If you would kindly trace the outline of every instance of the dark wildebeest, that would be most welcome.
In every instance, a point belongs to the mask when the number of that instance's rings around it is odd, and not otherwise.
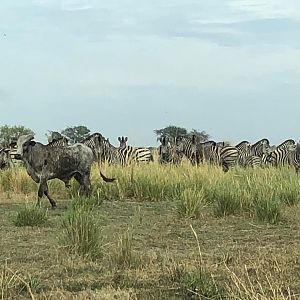
[[[73,176],[78,181],[84,193],[89,195],[91,190],[90,174],[93,161],[93,151],[88,146],[79,143],[71,146],[61,147],[63,146],[44,145],[38,142],[33,141],[34,135],[24,135],[19,137],[17,144],[16,158],[23,161],[30,177],[37,183],[39,183],[38,192],[38,205],[43,195],[46,195],[50,202],[52,208],[56,208],[56,203],[50,196],[48,192],[48,186],[47,181],[56,178],[61,179],[66,185]],[[100,171],[100,174],[104,181],[111,182],[115,180],[115,179],[106,178]]]
[[[4,169],[11,166],[12,165],[12,161],[10,155],[10,150],[9,148],[5,148],[0,150],[0,169]]]

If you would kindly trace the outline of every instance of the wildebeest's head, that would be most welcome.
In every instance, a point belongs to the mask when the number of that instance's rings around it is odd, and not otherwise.
[[[35,145],[35,142],[33,141],[34,135],[30,134],[26,135],[23,135],[18,138],[17,145],[17,150],[15,156],[16,159],[22,159],[24,154],[28,152],[28,148],[31,146]]]

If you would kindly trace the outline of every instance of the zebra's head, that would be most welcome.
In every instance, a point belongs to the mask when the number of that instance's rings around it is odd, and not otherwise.
[[[120,144],[119,147],[122,148],[127,146],[128,137],[121,136],[123,137],[118,137],[118,140]]]

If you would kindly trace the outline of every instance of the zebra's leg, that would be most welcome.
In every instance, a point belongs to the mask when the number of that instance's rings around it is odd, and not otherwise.
[[[224,163],[222,164],[222,168],[225,173],[229,171],[229,167],[228,164]]]

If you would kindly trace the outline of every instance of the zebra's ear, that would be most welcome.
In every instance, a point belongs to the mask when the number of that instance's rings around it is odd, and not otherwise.
[[[128,141],[128,137],[125,137],[124,141],[127,142]]]
[[[118,141],[121,142],[122,138],[121,140],[121,137],[118,137]]]

